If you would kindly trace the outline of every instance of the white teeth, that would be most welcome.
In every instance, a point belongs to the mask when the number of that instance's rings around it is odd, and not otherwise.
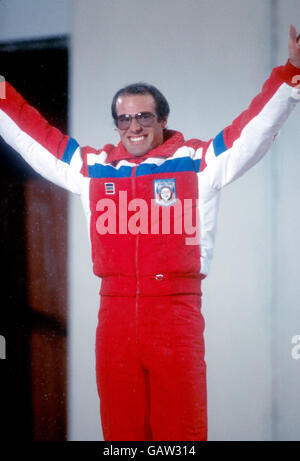
[[[130,139],[131,141],[136,142],[142,141],[145,137],[146,136],[141,136],[137,137],[131,137]]]

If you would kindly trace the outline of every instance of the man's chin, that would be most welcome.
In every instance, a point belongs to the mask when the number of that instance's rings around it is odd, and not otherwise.
[[[136,157],[139,157],[144,155],[150,151],[151,149],[151,147],[139,148],[137,146],[135,147],[129,146],[125,146],[127,151],[132,155]]]
[[[139,157],[144,155],[148,153],[146,152],[149,152],[150,149],[148,149],[148,150],[140,152],[128,152],[135,157]]]

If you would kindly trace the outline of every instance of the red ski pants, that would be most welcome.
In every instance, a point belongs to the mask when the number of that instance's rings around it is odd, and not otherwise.
[[[170,296],[126,297],[102,296],[101,300],[96,338],[96,369],[97,383],[100,400],[100,410],[104,440],[109,441],[171,441],[206,440],[207,434],[206,385],[206,367],[204,359],[204,341],[203,337],[204,321],[201,312],[201,294],[180,294]]]

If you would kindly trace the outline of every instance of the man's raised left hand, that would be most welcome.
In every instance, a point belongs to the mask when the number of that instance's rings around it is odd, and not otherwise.
[[[290,27],[290,31],[289,52],[289,60],[293,66],[300,68],[300,33],[297,37],[297,33],[295,28],[292,24]]]

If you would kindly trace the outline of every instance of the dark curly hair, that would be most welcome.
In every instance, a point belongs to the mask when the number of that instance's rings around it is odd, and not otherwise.
[[[168,102],[164,95],[154,86],[144,82],[140,82],[125,86],[117,91],[113,98],[111,106],[111,111],[114,122],[116,123],[117,118],[116,105],[117,99],[122,95],[139,95],[150,94],[154,98],[156,114],[159,122],[168,117],[170,110]]]

